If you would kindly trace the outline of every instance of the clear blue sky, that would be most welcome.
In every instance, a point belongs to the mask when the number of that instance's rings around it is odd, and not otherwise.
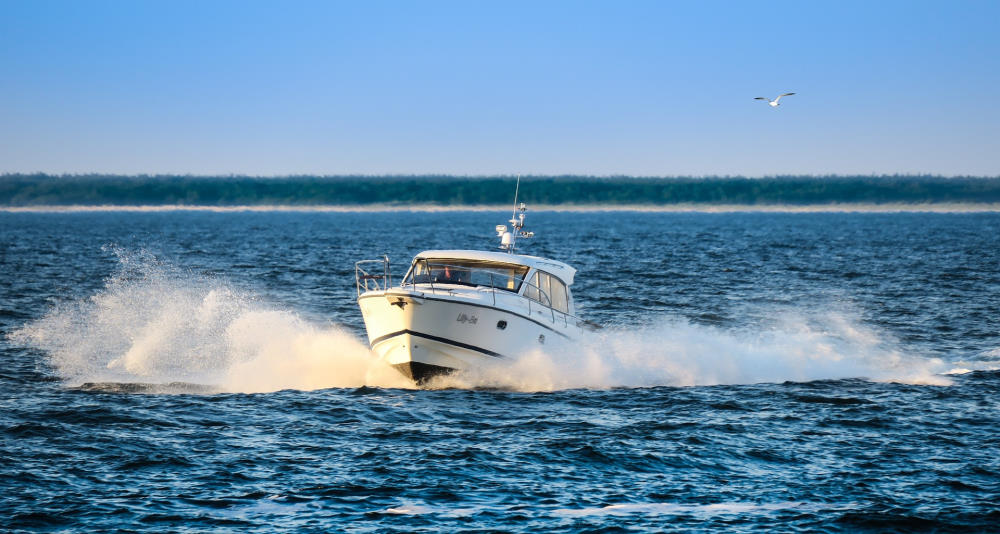
[[[260,175],[355,173],[725,175],[918,173],[1000,175],[1000,1],[576,2],[404,2],[0,1],[0,172],[249,174]],[[796,91],[775,110],[752,98]]]

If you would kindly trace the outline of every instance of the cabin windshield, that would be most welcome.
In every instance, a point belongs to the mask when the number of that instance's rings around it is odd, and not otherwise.
[[[504,263],[479,260],[420,258],[414,264],[402,285],[427,284],[457,284],[462,285],[490,287],[514,292],[518,291],[529,268],[526,266]]]

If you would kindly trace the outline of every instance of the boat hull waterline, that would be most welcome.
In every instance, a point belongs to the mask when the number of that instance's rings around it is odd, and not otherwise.
[[[381,359],[421,385],[434,377],[458,370],[488,366],[543,347],[554,340],[578,338],[580,329],[575,320],[554,314],[545,307],[527,305],[518,310],[516,295],[502,296],[513,309],[496,307],[496,296],[490,290],[470,291],[423,291],[394,288],[389,290],[369,292],[358,299],[366,327],[371,349]]]

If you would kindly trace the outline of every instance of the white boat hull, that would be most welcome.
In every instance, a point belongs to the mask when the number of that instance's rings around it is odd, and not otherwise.
[[[512,358],[560,339],[573,339],[579,337],[580,329],[576,319],[513,294],[488,290],[476,291],[440,291],[428,292],[398,288],[383,291],[371,291],[360,296],[358,300],[363,316],[371,349],[384,361],[420,384],[434,376],[470,368],[494,364],[499,361]]]

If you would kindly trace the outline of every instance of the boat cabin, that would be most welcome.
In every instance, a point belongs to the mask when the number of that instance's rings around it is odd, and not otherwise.
[[[420,253],[414,259],[403,281],[401,286],[434,285],[462,286],[500,290],[517,294],[560,312],[571,315],[575,312],[569,287],[573,281],[575,269],[561,262],[537,257],[495,252],[484,252],[464,250],[433,250]]]

